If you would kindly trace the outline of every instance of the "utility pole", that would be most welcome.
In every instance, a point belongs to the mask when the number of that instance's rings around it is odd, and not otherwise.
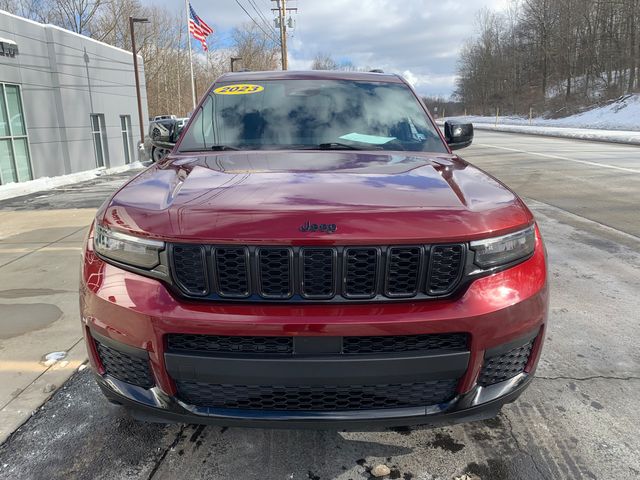
[[[286,0],[278,0],[279,15],[280,23],[281,45],[282,66],[282,70],[288,70],[288,61],[287,44],[286,21]]]
[[[272,11],[278,11],[278,25],[280,32],[280,40],[282,64],[282,70],[288,70],[287,44],[287,35],[286,31],[287,27],[286,23],[286,16],[287,12],[297,11],[297,8],[286,8],[286,0],[273,0],[271,1],[276,2],[277,8],[273,8]]]
[[[137,51],[135,42],[134,23],[146,23],[149,21],[144,18],[139,18],[129,17],[130,31],[132,46],[133,60],[135,76],[135,80],[139,121],[140,135],[140,144],[144,144],[144,126],[143,119],[139,77],[137,57]]]

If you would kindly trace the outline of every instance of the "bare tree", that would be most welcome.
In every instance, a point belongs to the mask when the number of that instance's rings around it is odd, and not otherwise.
[[[280,52],[279,45],[272,38],[268,36],[254,24],[246,23],[234,29],[231,36],[233,43],[233,55],[237,57],[241,57],[244,68],[257,71],[268,70],[273,70],[277,68],[280,61]]]
[[[338,70],[338,64],[329,54],[320,52],[316,54],[316,55],[311,66],[312,70]]]
[[[49,14],[50,20],[62,27],[77,33],[90,35],[92,25],[97,18],[102,8],[108,0],[52,0],[49,10]]]
[[[55,24],[126,50],[132,50],[128,19],[130,16],[148,18],[150,23],[136,24],[136,41],[144,66],[149,114],[153,116],[163,114],[185,115],[192,110],[191,80],[187,42],[192,40],[188,37],[184,11],[172,12],[162,7],[151,5],[143,5],[141,0],[0,0],[0,8],[37,21]],[[210,39],[208,52],[203,52],[194,40],[193,65],[197,97],[201,96],[219,75],[229,70],[231,56],[242,56],[244,67],[253,70],[272,70],[278,68],[280,61],[280,49],[276,41],[252,24],[238,26],[232,33],[232,45],[217,45],[215,35]]]
[[[543,111],[568,113],[597,102],[640,90],[638,79],[640,64],[640,0],[522,0],[519,8],[514,7],[502,14],[483,12],[479,18],[477,36],[463,48],[459,59],[456,97],[467,105],[470,111],[488,113],[498,107],[504,112],[525,113],[532,107],[539,113]]]
[[[4,10],[17,15],[34,20],[45,23],[49,22],[49,7],[41,0],[0,0],[0,10]]]

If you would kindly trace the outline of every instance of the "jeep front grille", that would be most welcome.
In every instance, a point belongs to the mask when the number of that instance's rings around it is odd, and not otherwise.
[[[215,300],[284,301],[292,302],[311,301],[388,301],[394,299],[445,297],[452,294],[460,284],[465,267],[467,249],[465,244],[392,246],[307,247],[217,246],[192,244],[173,244],[170,248],[172,279],[183,296]]]

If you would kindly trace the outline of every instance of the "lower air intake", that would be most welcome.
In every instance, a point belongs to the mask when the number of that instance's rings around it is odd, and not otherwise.
[[[504,381],[514,377],[523,372],[529,358],[533,343],[533,339],[527,343],[502,354],[486,358],[479,377],[478,384],[482,386],[486,386]]]
[[[144,388],[149,388],[153,386],[154,382],[150,370],[148,360],[132,356],[101,343],[96,340],[95,343],[102,365],[108,375],[125,382]]]
[[[180,399],[189,404],[202,407],[254,410],[299,411],[335,411],[381,409],[426,406],[442,403],[454,398],[457,382],[456,378],[415,383],[370,385],[357,385],[337,386],[333,385],[309,386],[276,386],[215,384],[181,381],[176,382]]]

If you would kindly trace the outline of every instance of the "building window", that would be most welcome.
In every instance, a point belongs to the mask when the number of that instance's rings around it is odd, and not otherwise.
[[[19,85],[0,83],[0,184],[23,181],[32,179],[32,173],[28,138],[23,109],[20,89]]]
[[[133,139],[131,129],[131,115],[121,115],[120,118],[121,126],[121,130],[124,152],[125,163],[127,164],[131,163],[131,159],[135,157],[132,149],[133,145]]]
[[[108,161],[107,141],[104,116],[103,114],[90,114],[92,134],[97,167],[104,167]]]

